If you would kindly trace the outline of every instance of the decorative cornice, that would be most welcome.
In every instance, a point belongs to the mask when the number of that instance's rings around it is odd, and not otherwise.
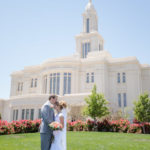
[[[24,95],[12,96],[11,96],[9,100],[15,100],[13,99],[17,100],[29,98],[39,97],[38,98],[44,97],[48,97],[50,95],[48,94],[28,94]]]
[[[88,33],[82,32],[81,33],[76,35],[75,38],[85,37],[85,36],[89,38],[89,37],[98,36],[100,38],[104,41],[103,36],[102,38],[101,33],[100,35],[98,31],[96,31]]]
[[[52,67],[53,71],[55,66],[56,69],[64,69],[70,67],[70,69],[73,69],[73,67],[80,67],[83,65],[93,65],[94,63],[97,64],[107,64],[111,66],[115,65],[130,64],[136,64],[141,68],[146,69],[150,69],[150,65],[144,65],[140,64],[140,63],[136,57],[117,58],[112,58],[111,54],[108,52],[103,50],[103,51],[90,52],[87,57],[88,58],[84,59],[80,58],[77,54],[72,56],[56,58],[57,59],[50,59],[46,61],[40,65],[34,66],[25,67],[24,70],[15,72],[10,75],[12,76],[16,76],[16,77],[20,76],[24,76],[26,74],[37,74],[43,72],[44,70],[46,71]]]
[[[148,64],[141,64],[141,68],[144,69],[150,69],[150,65]]]
[[[135,63],[139,65],[140,65],[140,64],[137,58],[135,57],[127,57],[125,58],[113,58],[109,60],[109,62],[111,65],[116,64],[129,63]]]

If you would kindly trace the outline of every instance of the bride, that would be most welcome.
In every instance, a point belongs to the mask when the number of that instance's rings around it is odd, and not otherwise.
[[[56,108],[57,114],[55,117],[55,121],[60,123],[61,125],[62,123],[63,130],[59,131],[53,131],[54,136],[54,140],[51,146],[50,150],[64,150],[64,134],[65,130],[64,125],[65,125],[64,120],[64,116],[62,112],[63,106],[60,102],[56,102],[54,106],[55,110]]]
[[[62,150],[67,150],[66,140],[67,128],[67,103],[65,101],[61,100],[60,103],[63,107],[62,111],[64,118],[64,124],[63,135],[63,139],[62,142],[63,140],[62,144],[63,142],[63,146]]]

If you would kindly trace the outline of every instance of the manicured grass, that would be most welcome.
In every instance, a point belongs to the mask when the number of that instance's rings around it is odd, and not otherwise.
[[[136,134],[113,133],[96,132],[68,132],[67,138],[68,140],[67,147],[69,148],[66,150],[150,150],[150,135]],[[0,136],[0,150],[40,150],[40,134],[38,133],[35,133],[31,134],[22,134],[10,135]]]
[[[81,133],[77,132],[75,133],[69,133],[68,136],[68,150],[150,150],[150,135],[134,134],[119,133],[93,132],[85,132]]]

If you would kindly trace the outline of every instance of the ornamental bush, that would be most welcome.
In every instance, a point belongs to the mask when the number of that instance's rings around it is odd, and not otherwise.
[[[11,123],[6,122],[8,121],[1,121],[0,119],[0,135],[10,134],[14,133],[14,129],[11,124]]]
[[[142,130],[141,125],[137,124],[131,124],[129,128],[128,133],[142,133]]]
[[[130,123],[129,121],[124,119],[120,119],[119,121],[120,127],[120,131],[126,133],[127,133],[128,129],[129,129]]]
[[[130,122],[129,121],[124,119],[120,119],[120,120],[111,121],[110,125],[111,123],[111,128],[112,132],[122,132],[127,133],[128,130],[130,126]]]
[[[86,123],[82,122],[84,121],[77,120],[79,121],[75,121],[74,124],[74,131],[84,131],[86,127]]]
[[[144,133],[143,129],[145,129],[145,133],[148,134],[150,134],[150,123],[144,123],[141,125],[145,128],[142,128],[142,133]]]
[[[12,126],[10,125],[6,126],[6,125],[2,126],[0,128],[0,135],[11,134],[15,133],[14,132],[14,130]]]
[[[120,125],[118,120],[114,120],[116,121],[111,121],[110,124],[111,124],[111,128],[112,132],[119,132],[120,130]]]
[[[94,127],[94,121],[93,121],[89,119],[86,121],[86,126],[88,131],[93,131]]]
[[[18,133],[27,133],[38,132],[40,124],[41,124],[41,120],[37,120],[33,121],[29,120],[13,121],[10,123],[9,123],[6,121],[1,121],[0,119],[0,135]]]
[[[70,121],[68,121],[67,124],[67,131],[74,131],[74,127],[75,123]]]
[[[111,125],[110,121],[109,121],[106,119],[102,121],[98,121],[97,124],[97,131],[101,131],[106,132],[113,131],[111,129]]]
[[[25,133],[25,128],[26,128],[23,124],[18,121],[13,121],[11,124],[14,129],[14,133],[17,133],[15,134],[20,133]]]

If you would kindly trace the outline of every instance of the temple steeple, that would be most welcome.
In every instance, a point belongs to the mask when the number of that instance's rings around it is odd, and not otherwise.
[[[93,3],[92,5],[92,0],[89,0],[88,4],[86,5],[85,10],[83,14],[83,32],[89,33],[91,32],[98,31],[98,22],[97,13],[95,9]]]
[[[102,37],[98,32],[98,20],[97,13],[95,9],[93,3],[92,5],[92,0],[89,0],[88,4],[86,5],[85,10],[83,14],[83,30],[80,34],[76,36],[76,50],[78,54],[79,54],[81,58],[86,58],[88,57],[88,53],[96,51],[100,51],[103,50],[104,41]]]

